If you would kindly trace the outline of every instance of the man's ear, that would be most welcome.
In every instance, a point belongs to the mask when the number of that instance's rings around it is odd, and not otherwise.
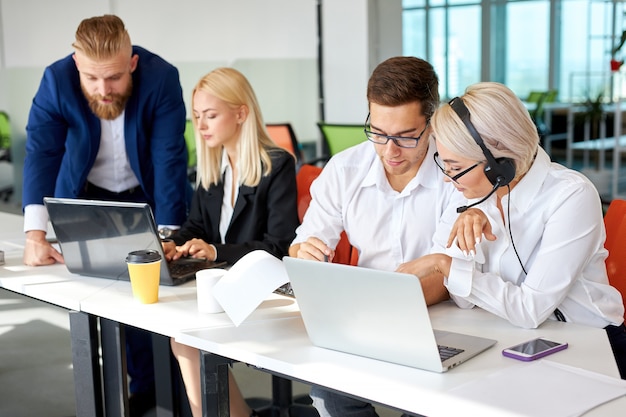
[[[130,62],[130,71],[131,73],[135,71],[136,70],[139,58],[140,57],[136,54],[132,56]]]

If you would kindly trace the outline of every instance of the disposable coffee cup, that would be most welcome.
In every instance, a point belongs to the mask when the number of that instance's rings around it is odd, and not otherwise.
[[[141,303],[146,304],[154,303],[158,301],[158,294],[160,278],[161,257],[158,251],[152,250],[137,250],[129,253],[126,259],[128,268],[133,295],[135,299]]]
[[[197,300],[198,306],[198,311],[202,313],[219,313],[224,311],[223,307],[222,307],[214,296],[213,291],[214,287],[224,275],[227,271],[223,269],[215,268],[196,271]]]

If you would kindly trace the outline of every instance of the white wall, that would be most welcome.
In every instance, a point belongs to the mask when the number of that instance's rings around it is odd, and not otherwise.
[[[337,123],[364,123],[367,113],[366,86],[371,73],[377,64],[387,58],[402,54],[402,27],[401,22],[402,4],[401,0],[324,0],[323,4],[322,21],[323,47],[323,76],[325,121]]]
[[[15,181],[21,185],[21,168],[28,111],[45,66],[70,53],[76,27],[83,18],[110,13],[117,14],[124,20],[133,42],[155,52],[178,67],[188,110],[191,90],[200,77],[217,66],[232,66],[242,71],[250,80],[256,92],[267,122],[290,121],[301,141],[319,141],[319,133],[315,124],[320,118],[319,110],[317,0],[70,0],[0,0],[0,107],[11,114],[13,131],[13,153],[16,158]],[[401,0],[318,0],[322,2],[325,116],[328,121],[360,124],[366,116],[367,106],[365,95],[367,80],[374,66],[384,58],[401,53]],[[18,189],[17,198],[22,199]]]

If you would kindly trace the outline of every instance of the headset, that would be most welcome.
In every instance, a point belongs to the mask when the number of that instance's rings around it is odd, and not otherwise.
[[[484,172],[487,178],[493,186],[492,190],[489,194],[479,201],[470,205],[457,208],[457,213],[461,213],[472,207],[485,201],[500,187],[508,185],[515,178],[515,164],[513,159],[504,157],[495,158],[486,146],[482,138],[470,120],[470,113],[463,101],[460,97],[456,97],[449,102],[449,104],[462,121],[475,141],[480,147],[486,159],[486,163],[484,168]]]

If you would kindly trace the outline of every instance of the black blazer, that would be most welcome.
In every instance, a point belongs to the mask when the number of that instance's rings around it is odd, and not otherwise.
[[[223,183],[210,186],[208,190],[199,185],[194,194],[188,219],[173,237],[178,246],[193,238],[199,238],[208,243],[214,244],[217,250],[217,259],[232,264],[251,251],[259,249],[264,250],[279,258],[287,255],[288,248],[295,236],[295,230],[299,224],[297,213],[297,190],[295,170],[295,159],[291,154],[281,149],[271,149],[272,169],[269,175],[263,177],[257,187],[240,186],[232,218],[225,237],[225,244],[221,243],[219,227],[223,197]]]

